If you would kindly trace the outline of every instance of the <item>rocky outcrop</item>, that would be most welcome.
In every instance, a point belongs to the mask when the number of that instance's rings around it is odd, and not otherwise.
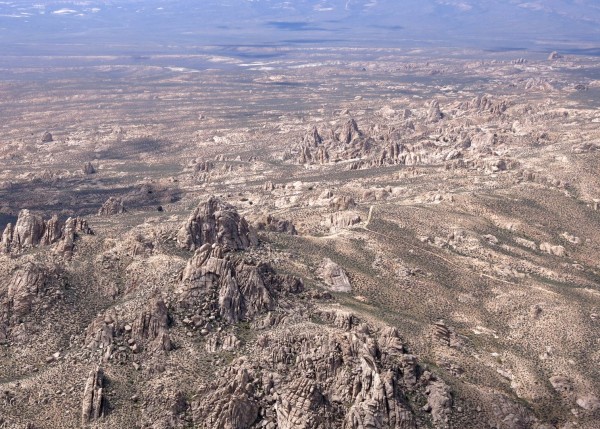
[[[338,196],[332,198],[329,203],[330,208],[336,212],[341,211],[347,210],[356,206],[356,202],[352,197],[346,196]]]
[[[427,121],[430,122],[436,122],[440,121],[443,117],[444,116],[442,112],[441,111],[439,103],[437,100],[432,100],[429,106],[429,108],[427,114]]]
[[[212,248],[211,244],[206,244],[199,249],[188,263],[182,275],[182,287],[181,300],[182,306],[192,309],[198,307],[210,309],[207,316],[220,317],[229,322],[238,322],[248,311],[246,301],[236,277],[235,267],[230,258],[225,259],[223,255],[223,248],[219,247]],[[254,292],[253,301],[266,304],[266,308],[255,308],[252,310],[270,309],[273,302],[269,292],[258,278],[254,278],[255,282],[252,286],[248,285],[247,289]]]
[[[57,252],[66,254],[74,252],[76,238],[82,235],[94,235],[94,231],[89,227],[88,222],[84,219],[79,217],[73,218],[69,217],[65,222],[62,228],[61,239],[57,246]]]
[[[336,131],[336,136],[338,141],[345,144],[350,144],[355,140],[363,136],[362,132],[359,130],[357,122],[353,119],[349,119],[346,123]]]
[[[315,163],[323,165],[328,163],[330,159],[329,151],[326,145],[324,145],[323,139],[319,133],[317,127],[313,126],[311,130],[305,135],[300,146],[300,154],[297,161],[301,164],[311,164]]]
[[[545,242],[541,243],[539,247],[541,251],[542,251],[551,255],[562,257],[565,256],[566,252],[564,247],[559,245],[553,245],[549,243]]]
[[[253,427],[299,429],[340,427],[351,429],[436,427],[445,429],[451,409],[452,401],[449,389],[442,381],[429,372],[420,370],[415,357],[406,353],[395,329],[387,328],[378,331],[358,321],[345,330],[331,324],[337,317],[326,318],[319,313],[312,316],[322,321],[322,325],[317,326],[305,320],[297,320],[303,328],[298,330],[291,326],[280,333],[267,333],[257,339],[256,356],[249,358],[242,356],[227,367],[217,372],[213,381],[203,386],[192,404],[194,422],[210,427],[236,428]],[[429,415],[415,414],[416,403],[425,403]]]
[[[206,244],[219,244],[226,250],[242,250],[257,244],[256,236],[252,233],[246,220],[238,214],[237,210],[231,205],[213,196],[197,207],[177,234],[177,241],[180,247],[190,250],[195,250]]]
[[[195,159],[191,165],[192,168],[195,173],[207,173],[211,171],[215,168],[215,165],[213,161],[200,159]]]
[[[431,414],[433,422],[442,427],[446,426],[448,422],[452,403],[452,398],[449,387],[441,380],[436,380],[429,384],[426,389],[426,394],[428,395],[426,408]],[[429,375],[425,374],[426,378]]]
[[[15,226],[12,239],[12,243],[19,248],[29,248],[40,244],[46,228],[43,220],[41,216],[32,214],[29,210],[25,209],[20,211]]]
[[[79,218],[69,218],[63,223],[57,216],[53,216],[50,220],[44,221],[41,216],[30,213],[29,210],[23,209],[19,214],[18,218],[14,227],[10,224],[7,225],[3,233],[0,243],[0,252],[6,253],[13,252],[17,252],[38,246],[46,246],[56,244],[56,249],[59,253],[66,252],[72,252],[74,248],[76,238],[80,235],[94,235],[93,231],[89,226],[86,220]]]
[[[43,226],[44,232],[38,244],[45,245],[49,245],[54,243],[61,239],[63,231],[62,232],[63,226],[59,219],[55,214],[52,218],[47,221],[43,222]]]
[[[450,346],[450,337],[451,333],[448,327],[443,320],[438,320],[434,325],[434,337],[443,345]]]
[[[10,252],[14,234],[14,229],[12,224],[8,223],[4,230],[0,240],[0,253],[6,253]]]
[[[359,214],[353,212],[347,211],[337,212],[328,215],[325,220],[325,225],[329,228],[331,232],[335,232],[345,228],[348,228],[357,224],[361,222],[361,218]]]
[[[463,103],[458,107],[464,110],[473,110],[480,113],[502,114],[506,111],[508,107],[508,103],[504,100],[495,101],[492,97],[486,95],[479,95],[471,100],[470,102]]]
[[[255,223],[255,228],[258,230],[289,234],[290,235],[297,235],[296,229],[294,225],[291,221],[287,220],[278,219],[273,216],[269,214],[263,219]]]
[[[28,263],[14,272],[8,284],[5,297],[2,303],[4,310],[5,321],[10,325],[17,323],[24,317],[30,314],[33,310],[35,303],[44,296],[49,285],[51,275],[46,268],[40,265],[32,263]]]
[[[338,265],[328,258],[324,258],[317,272],[319,276],[332,292],[352,292],[352,287],[348,277],[344,270]]]
[[[188,263],[182,274],[180,290],[180,305],[186,310],[203,309],[202,313],[205,319],[221,321],[225,323],[236,323],[243,320],[250,320],[259,314],[273,310],[277,293],[297,293],[303,290],[303,282],[295,277],[277,275],[269,265],[264,263],[255,264],[232,254],[224,254],[225,249],[220,246],[206,244],[198,249]]]
[[[82,425],[85,426],[101,418],[104,414],[105,409],[104,386],[104,373],[102,368],[98,367],[91,371],[86,382],[82,403],[81,420]]]
[[[323,143],[323,139],[320,135],[316,126],[313,126],[311,130],[306,134],[303,140],[304,145],[315,148],[319,146]]]
[[[99,216],[105,216],[121,214],[126,212],[122,199],[114,197],[109,197],[108,199],[102,206],[99,210],[98,213]]]
[[[594,412],[600,409],[600,399],[592,394],[587,394],[577,398],[576,403],[577,405],[587,411]]]
[[[132,338],[137,346],[136,353],[143,343],[150,352],[168,351],[172,350],[172,344],[169,336],[168,329],[170,322],[169,314],[165,303],[160,295],[156,295],[150,301],[144,310],[138,315],[132,325]]]

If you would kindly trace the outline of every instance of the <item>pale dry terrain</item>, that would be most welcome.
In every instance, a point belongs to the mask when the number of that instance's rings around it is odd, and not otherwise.
[[[600,70],[596,58],[515,52],[373,49],[245,49],[224,56],[72,57],[20,60],[2,70],[0,85],[0,357],[0,427],[21,428],[370,428],[596,428],[600,415],[600,176]]]

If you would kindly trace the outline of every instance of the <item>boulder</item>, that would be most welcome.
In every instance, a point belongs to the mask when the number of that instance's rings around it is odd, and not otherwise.
[[[50,132],[46,132],[42,135],[41,142],[44,143],[48,143],[53,141],[53,137],[51,133]]]

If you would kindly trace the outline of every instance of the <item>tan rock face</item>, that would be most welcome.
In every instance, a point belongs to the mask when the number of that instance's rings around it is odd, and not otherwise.
[[[151,352],[155,352],[162,351],[167,352],[171,350],[172,346],[168,331],[170,320],[167,308],[161,296],[157,295],[151,299],[144,311],[140,313],[133,323],[132,328],[132,337],[137,345],[146,344]]]
[[[334,232],[339,230],[353,226],[361,222],[361,218],[359,214],[353,212],[347,211],[337,212],[331,214],[326,217],[325,221],[325,225],[330,228],[330,231]]]
[[[318,274],[323,280],[330,290],[337,292],[352,292],[352,287],[349,278],[343,269],[338,265],[328,258],[325,258],[317,271]]]
[[[177,236],[177,241],[180,247],[190,250],[195,250],[205,244],[220,244],[226,250],[242,250],[257,244],[257,239],[250,229],[246,220],[240,216],[235,208],[215,197],[210,197],[205,203],[201,203],[194,211],[180,230]]]
[[[8,307],[11,313],[12,318],[16,320],[30,313],[32,309],[34,301],[45,292],[45,289],[48,282],[48,273],[41,266],[31,263],[29,263],[14,273],[8,287],[7,291]]]
[[[98,367],[91,371],[86,382],[82,401],[81,422],[83,426],[87,426],[88,424],[97,420],[103,416],[105,411],[104,384],[104,373],[102,368]]]
[[[280,233],[283,233],[291,235],[297,235],[296,229],[294,225],[291,221],[284,219],[279,219],[270,214],[255,223],[255,228],[258,230],[263,230]]]
[[[20,248],[25,248],[32,247],[39,244],[44,234],[45,226],[41,216],[35,215],[28,210],[25,209],[20,211],[17,222],[16,222],[13,234],[13,242],[17,244]]]
[[[120,214],[126,212],[123,201],[120,198],[110,197],[102,206],[99,210],[98,213],[99,216],[104,216]]]
[[[242,320],[252,319],[256,315],[273,309],[275,302],[274,294],[281,288],[285,280],[274,275],[272,269],[268,266],[263,264],[257,265],[249,264],[234,256],[228,255],[224,256],[222,247],[217,246],[213,248],[209,245],[205,245],[199,249],[188,263],[182,275],[182,282],[181,305],[185,308],[205,307],[211,309],[219,318],[228,323],[236,323]],[[302,286],[293,286],[300,289]]]
[[[429,109],[427,113],[427,120],[430,122],[436,122],[442,119],[443,118],[443,114],[441,111],[439,103],[437,100],[433,100],[430,104]]]
[[[17,252],[38,246],[48,246],[57,243],[56,250],[60,253],[73,252],[75,239],[80,235],[94,235],[93,231],[89,226],[86,220],[79,218],[69,218],[63,223],[56,215],[45,222],[40,216],[32,214],[29,210],[24,209],[20,212],[14,228],[11,223],[7,225],[3,233],[0,243],[0,252],[6,253],[13,252]]]

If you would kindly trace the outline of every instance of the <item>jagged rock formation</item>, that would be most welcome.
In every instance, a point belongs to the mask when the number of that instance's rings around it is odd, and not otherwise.
[[[73,251],[76,237],[80,234],[87,235],[94,235],[93,231],[89,226],[86,220],[79,218],[68,218],[63,224],[55,214],[51,219],[44,221],[41,216],[32,214],[29,210],[25,209],[20,211],[14,227],[9,223],[4,230],[0,244],[0,252],[6,253],[13,252],[19,252],[23,250],[38,246],[48,246],[57,243],[56,250],[60,253]]]
[[[14,270],[6,284],[0,284],[0,341],[10,339],[19,341],[27,338],[26,331],[40,324],[40,319],[50,313],[54,304],[62,298],[62,292],[58,286],[58,269],[54,266],[47,266],[32,262],[28,262]]]
[[[213,246],[206,244],[195,252],[183,272],[180,290],[180,303],[182,307],[191,310],[195,308],[202,308],[206,317],[214,320],[218,318],[228,323],[236,323],[242,320],[249,320],[259,314],[273,309],[275,304],[275,295],[282,291],[297,293],[303,289],[302,281],[289,276],[278,276],[268,264],[261,263],[257,265],[231,254],[225,254],[226,248],[218,245]]]
[[[290,235],[297,235],[296,229],[294,225],[291,221],[287,220],[278,219],[273,216],[269,214],[263,219],[255,223],[255,228],[258,230],[289,234]]]
[[[505,100],[495,101],[491,96],[485,95],[478,95],[469,102],[461,103],[458,107],[464,110],[474,110],[481,113],[500,114],[504,113],[508,109],[508,104]]]
[[[306,134],[303,140],[303,143],[308,146],[316,148],[322,144],[323,140],[318,131],[317,127],[313,126],[311,130]]]
[[[49,282],[49,274],[45,268],[39,265],[32,263],[28,263],[13,274],[7,288],[4,304],[8,321],[18,322],[19,319],[27,315],[32,311],[34,303],[38,298],[44,295],[47,286]]]
[[[233,206],[213,196],[197,207],[177,234],[177,241],[180,247],[190,250],[194,250],[206,244],[213,244],[218,243],[228,250],[242,250],[257,244],[257,239],[251,231],[245,218],[241,217]]]
[[[14,230],[12,240],[19,248],[25,248],[32,247],[39,244],[43,236],[44,236],[45,226],[41,216],[30,213],[29,210],[24,209],[20,211]]]
[[[356,205],[354,198],[347,196],[338,196],[332,198],[329,203],[330,208],[336,212],[348,210],[355,207]]]
[[[337,130],[335,134],[338,141],[345,144],[349,144],[353,142],[353,141],[362,137],[363,133],[359,130],[357,122],[353,119],[349,119],[341,128]]]
[[[150,352],[157,352],[162,351],[167,352],[171,350],[172,346],[168,330],[170,319],[166,305],[161,296],[155,295],[148,304],[145,310],[141,312],[132,324],[132,338],[136,346],[134,351],[137,352],[142,344],[146,344]]]
[[[48,143],[53,141],[53,137],[51,133],[49,132],[45,132],[42,137],[41,140],[42,143]]]
[[[304,136],[300,149],[299,164],[309,164],[315,162],[322,165],[328,163],[330,159],[329,151],[324,144],[323,139],[319,133],[317,127],[313,126],[311,130]]]
[[[79,234],[88,235],[94,235],[94,231],[89,226],[86,220],[78,217],[74,218],[71,217],[66,220],[62,229],[61,240],[58,245],[57,249],[59,252],[68,253],[73,251],[75,246],[75,241]]]
[[[427,121],[430,122],[437,122],[442,119],[444,115],[441,111],[439,103],[437,100],[432,100],[429,107],[427,114]]]
[[[112,215],[121,214],[126,212],[122,199],[114,197],[109,197],[99,210],[98,213],[99,216],[105,216]]]
[[[344,270],[337,264],[328,258],[324,258],[317,272],[329,289],[335,292],[350,292],[352,288],[348,277]]]
[[[103,391],[104,387],[104,373],[102,368],[98,367],[91,371],[86,382],[82,403],[81,419],[81,423],[84,427],[100,418],[104,415],[105,405],[105,400]]]
[[[359,214],[353,212],[347,211],[340,212],[336,212],[328,215],[325,220],[325,225],[329,228],[331,232],[335,232],[340,230],[346,228],[353,226],[361,222],[361,218]]]
[[[192,404],[194,422],[201,422],[206,427],[240,428],[252,426],[270,428],[319,428],[342,427],[350,429],[387,428],[420,428],[432,423],[437,428],[446,428],[452,400],[446,385],[429,372],[420,371],[415,357],[406,353],[395,329],[385,328],[378,331],[362,323],[352,316],[329,311],[315,312],[313,317],[323,321],[323,325],[314,325],[306,321],[297,321],[305,327],[299,331],[290,326],[281,335],[266,333],[257,339],[259,358],[239,358],[226,368],[218,372],[213,382],[206,385]],[[427,414],[416,415],[414,402],[418,398],[427,404]],[[337,319],[352,320],[352,323],[337,323]]]

